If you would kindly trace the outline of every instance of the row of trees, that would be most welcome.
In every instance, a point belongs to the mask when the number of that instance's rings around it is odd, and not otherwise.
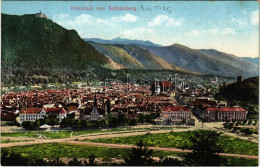
[[[47,116],[49,117],[44,117],[43,119],[35,120],[34,122],[30,121],[25,121],[21,123],[22,127],[28,130],[38,130],[41,125],[47,124],[51,126],[58,125],[59,125],[59,122],[56,115],[55,114],[51,114],[49,115]]]
[[[66,166],[66,163],[62,161],[59,157],[46,159],[35,157],[33,158],[25,157],[18,153],[11,152],[10,154],[6,151],[4,151],[1,156],[1,164],[4,166]],[[92,153],[88,158],[88,160],[80,161],[76,158],[72,159],[74,160],[69,161],[67,165],[72,166],[92,166],[96,165],[95,158],[95,157]]]
[[[219,137],[221,134],[215,131],[201,130],[196,130],[192,135],[188,137],[192,144],[189,149],[192,149],[192,153],[186,153],[180,154],[181,160],[174,158],[167,158],[160,157],[160,161],[155,161],[153,158],[153,150],[149,149],[142,141],[137,142],[135,147],[133,147],[128,154],[124,159],[124,163],[118,165],[136,166],[189,166],[218,166],[229,165],[226,158],[220,156],[219,153],[224,151],[218,143]],[[7,152],[4,152],[1,157],[2,165],[9,165],[7,166],[15,165],[19,165],[21,166],[25,165],[29,165],[33,166],[35,165],[39,166],[43,165],[45,166],[49,165],[62,166],[66,165],[58,158],[52,159],[48,161],[42,159],[36,158],[31,159],[21,156],[21,154],[11,153],[9,156]],[[95,159],[95,155],[90,155],[88,161],[79,161],[76,157],[71,161],[69,161],[68,165],[75,166],[84,166],[89,165],[93,166],[96,165]],[[111,165],[110,163],[105,165]],[[119,164],[112,164],[115,165]]]
[[[255,126],[258,122],[258,120],[255,120],[254,122],[250,119],[251,120],[238,121],[234,121],[232,122],[228,121],[223,124],[224,128],[231,130],[233,131],[231,132],[238,132],[243,133],[247,135],[258,134],[258,130],[256,129],[244,127],[237,127],[241,125],[243,126],[244,124],[245,126],[248,125],[253,125]]]
[[[143,124],[144,123],[154,123],[153,120],[154,119],[160,114],[156,113],[153,113],[150,115],[139,114],[138,117],[135,117],[130,119],[127,115],[120,112],[119,112],[117,116],[109,114],[108,118],[106,119],[99,120],[95,121],[83,120],[68,118],[64,118],[60,123],[56,115],[52,114],[51,114],[46,117],[42,119],[37,120],[33,122],[31,121],[25,121],[22,123],[22,127],[29,130],[36,130],[42,125],[47,124],[51,126],[58,125],[60,125],[61,128],[65,128],[70,127],[77,130],[84,129],[90,129],[101,128],[112,127],[125,126],[129,125],[130,126],[134,126],[138,124],[139,123]]]

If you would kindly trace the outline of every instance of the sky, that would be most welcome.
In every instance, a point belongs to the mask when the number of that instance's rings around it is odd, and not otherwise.
[[[189,1],[166,1],[162,2],[154,1],[147,2],[143,1],[94,1],[15,1],[2,1],[2,13],[15,15],[19,15],[37,13],[40,11],[48,16],[52,20],[67,29],[75,29],[82,38],[92,38],[113,39],[118,37],[123,38],[143,40],[148,40],[155,43],[167,46],[177,43],[187,46],[194,49],[214,49],[241,57],[259,57],[259,5],[257,1],[242,2],[228,1]],[[133,10],[110,10],[113,6],[120,7],[127,7]],[[93,6],[93,10],[80,10],[86,7]],[[97,10],[97,8],[101,8],[106,10]]]

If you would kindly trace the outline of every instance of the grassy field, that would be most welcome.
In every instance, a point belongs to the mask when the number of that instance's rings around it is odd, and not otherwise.
[[[49,138],[55,139],[62,138],[67,138],[71,136],[76,136],[88,134],[95,133],[118,132],[123,133],[125,130],[125,133],[128,133],[134,131],[138,131],[138,132],[150,130],[170,130],[174,128],[170,127],[166,127],[164,128],[159,128],[161,129],[155,128],[141,128],[137,129],[129,128],[124,128],[106,129],[87,130],[85,131],[57,131],[43,132],[37,131],[39,132],[33,131],[24,132],[8,133],[1,133],[1,136],[14,137],[36,137],[38,133],[39,134]],[[184,127],[182,128],[187,128],[185,127]]]
[[[189,136],[194,132],[190,131],[186,131],[188,132],[175,132],[160,134],[155,134],[135,136],[125,137],[116,138],[98,139],[92,141],[97,142],[103,143],[124,144],[130,144],[135,145],[135,143],[141,140],[149,146],[161,147],[172,148],[185,148],[189,149],[191,147],[192,143],[189,141],[188,136]],[[224,152],[229,153],[243,154],[252,155],[258,155],[258,144],[256,143],[251,142],[232,137],[226,136],[220,136],[219,144],[224,148]]]
[[[6,140],[1,139],[1,143],[8,143],[21,142],[32,141],[34,140],[16,140],[4,139]]]
[[[127,156],[130,150],[128,149],[119,149],[100,147],[95,147],[78,145],[70,144],[63,144],[53,143],[51,144],[40,144],[36,145],[24,146],[8,148],[2,148],[1,152],[5,151],[12,152],[20,153],[24,156],[29,157],[52,158],[56,157],[65,158],[75,158],[73,157],[82,158],[88,158],[89,154],[94,154],[97,158],[101,158],[104,160],[108,160],[111,158],[115,158],[122,159]],[[229,165],[236,166],[257,166],[258,164],[258,160],[254,159],[239,158],[235,158],[227,157],[228,163]],[[155,157],[157,157],[164,156],[162,157],[171,156],[175,157],[179,155],[179,154],[172,152],[154,150],[153,155]]]
[[[57,156],[63,158],[63,157],[72,158],[76,157],[79,158],[88,158],[89,155],[93,154],[98,158],[105,158],[103,159],[112,158],[121,158],[126,157],[129,151],[128,150],[130,149],[117,149],[102,147],[97,147],[85,146],[73,144],[52,143],[50,144],[41,144],[26,146],[15,147],[9,148],[2,148],[1,152],[6,151],[10,152],[13,151],[17,153],[21,153],[23,156],[30,157],[50,158],[57,157]],[[173,152],[156,151],[158,150],[154,151],[153,156],[159,157],[160,156],[166,156],[168,155],[175,156],[178,154]]]

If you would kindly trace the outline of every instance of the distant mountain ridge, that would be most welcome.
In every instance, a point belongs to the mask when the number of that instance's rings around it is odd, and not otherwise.
[[[245,60],[236,56],[214,50],[198,50],[189,48],[183,45],[178,44],[174,44],[170,46],[161,47],[157,47],[143,46],[143,47],[151,52],[156,55],[161,57],[170,63],[180,67],[187,70],[192,71],[199,72],[204,74],[208,74],[229,77],[234,77],[242,75],[246,78],[249,77],[258,76],[258,65]]]
[[[184,69],[180,68],[169,63],[160,57],[157,56],[153,54],[147,50],[142,48],[137,45],[118,45],[104,44],[100,44],[92,42],[89,42],[94,48],[105,55],[109,57],[115,62],[124,66],[127,68],[136,69],[163,69],[181,71],[179,72],[193,73],[192,71],[188,71]],[[195,73],[198,74],[200,73]]]
[[[94,42],[89,42],[100,52],[111,58],[111,59],[120,64],[120,57],[124,60],[121,54],[115,54],[111,49],[115,49],[120,50],[124,49],[124,53],[132,56],[131,59],[135,58],[139,64],[143,64],[143,67],[136,67],[139,68],[158,68],[155,62],[159,60],[158,57],[160,57],[163,61],[163,63],[159,65],[159,69],[171,69],[171,68],[198,73],[229,77],[236,77],[242,74],[245,78],[250,77],[259,76],[258,70],[259,68],[258,64],[249,61],[231,54],[229,54],[212,49],[202,49],[196,50],[180,44],[175,44],[168,46],[159,46],[139,44],[133,44],[129,43],[125,44],[128,39],[116,38],[118,39],[109,40],[95,39]],[[123,61],[123,65],[129,68],[137,68],[132,66],[133,64],[128,61]],[[117,55],[117,59],[115,59],[115,55]],[[152,59],[152,57],[156,57],[156,59]]]
[[[148,41],[138,40],[133,40],[122,38],[118,38],[120,37],[110,40],[106,40],[98,38],[83,38],[85,41],[98,43],[103,44],[114,44],[131,45],[136,45],[153,46],[157,46],[159,47],[163,45],[155,44],[153,43],[147,40]]]
[[[248,57],[240,57],[243,59],[249,61],[258,65],[259,65],[259,57],[254,58]]]

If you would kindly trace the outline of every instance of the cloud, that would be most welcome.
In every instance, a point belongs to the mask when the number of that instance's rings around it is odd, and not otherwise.
[[[174,26],[172,27],[180,26],[182,23],[183,19],[175,19],[166,15],[159,15],[155,17],[152,21],[148,22],[148,25],[153,27],[157,26],[161,26],[164,25],[168,27]]]
[[[70,15],[66,14],[62,14],[64,13],[60,14],[56,14],[53,16],[53,20],[65,19],[66,18]]]
[[[211,28],[213,29],[205,30],[200,30],[194,29],[189,32],[186,33],[185,36],[190,37],[196,37],[194,38],[199,37],[206,35],[214,35],[218,33],[220,31],[216,28]]]
[[[138,17],[134,15],[128,13],[122,16],[116,16],[109,18],[100,18],[90,15],[86,14],[82,14],[78,16],[73,17],[69,17],[69,15],[65,14],[54,15],[53,20],[59,24],[60,24],[63,26],[78,27],[86,25],[106,26],[114,27],[115,26],[119,23],[123,22],[128,23],[132,23],[137,21],[138,19]]]
[[[228,34],[234,35],[235,34],[235,30],[231,28],[225,28],[222,32],[223,35],[230,35]]]
[[[258,25],[259,23],[259,10],[255,10],[257,11],[253,11],[251,12],[251,16],[250,20],[253,25]]]
[[[121,17],[121,20],[127,22],[136,22],[138,18],[137,16],[127,13],[125,16]]]
[[[242,27],[244,27],[248,25],[248,23],[247,19],[243,18],[231,18],[231,20],[230,21],[237,26]]]

